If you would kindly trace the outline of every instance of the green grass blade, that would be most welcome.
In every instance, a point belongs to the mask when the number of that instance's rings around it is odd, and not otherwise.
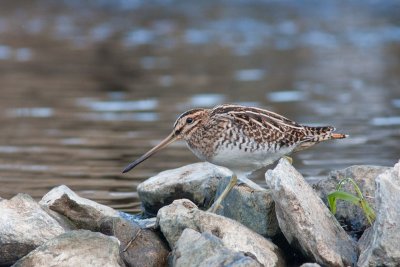
[[[364,199],[363,199],[360,204],[361,204],[361,207],[370,225],[375,221],[376,217],[376,215],[374,211],[370,206],[366,200]]]
[[[337,200],[334,194],[334,193],[327,195],[327,197],[329,206],[332,214],[336,214],[336,204]]]
[[[356,205],[360,206],[360,199],[357,197],[349,193],[342,191],[336,191],[334,192],[333,192],[327,196],[328,202],[330,209],[333,214],[336,214],[337,207],[337,203],[336,205],[338,199],[342,200],[347,201]]]
[[[349,193],[342,191],[336,191],[328,195],[328,199],[330,197],[334,197],[334,198],[346,201],[356,205],[360,206],[360,201],[361,199]]]
[[[335,214],[337,210],[337,201],[338,199],[346,201],[358,206],[361,207],[368,221],[371,225],[376,218],[376,214],[365,199],[359,187],[353,179],[349,178],[343,178],[338,184],[335,191],[327,196],[329,206],[332,213]],[[348,182],[352,184],[354,189],[356,192],[357,196],[356,196],[341,190],[343,185]]]

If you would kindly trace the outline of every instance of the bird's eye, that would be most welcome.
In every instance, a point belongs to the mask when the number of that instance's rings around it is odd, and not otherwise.
[[[186,121],[186,123],[191,124],[193,122],[193,118],[187,118]]]

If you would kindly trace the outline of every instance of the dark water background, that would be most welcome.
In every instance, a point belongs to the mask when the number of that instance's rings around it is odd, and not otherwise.
[[[125,211],[134,211],[139,208],[136,187],[143,180],[163,170],[199,161],[180,143],[176,143],[127,174],[121,175],[122,168],[168,134],[176,117],[185,110],[194,107],[210,107],[222,103],[236,103],[267,108],[302,123],[335,125],[341,132],[350,134],[351,138],[334,142],[328,142],[294,156],[294,165],[309,179],[318,179],[330,171],[356,164],[393,165],[400,157],[400,4],[395,1],[284,1],[158,1],[123,0],[61,1],[0,1],[0,197],[9,198],[19,192],[25,192],[38,199],[53,186],[65,184],[81,195]]]

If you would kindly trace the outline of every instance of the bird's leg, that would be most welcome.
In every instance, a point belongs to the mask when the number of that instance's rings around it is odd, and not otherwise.
[[[293,158],[286,155],[282,157],[286,159],[287,159],[292,166],[293,162]]]
[[[229,193],[231,190],[236,184],[238,179],[236,175],[237,174],[232,174],[231,178],[229,182],[229,183],[221,194],[218,198],[213,204],[207,211],[215,213],[218,209],[219,208],[221,203]]]
[[[248,177],[242,176],[240,176],[239,180],[238,185],[242,185],[243,184],[252,189],[257,191],[261,190],[265,190],[261,186],[247,178]]]

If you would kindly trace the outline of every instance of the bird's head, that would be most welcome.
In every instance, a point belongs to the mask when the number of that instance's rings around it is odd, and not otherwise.
[[[186,140],[191,138],[189,137],[198,129],[199,125],[200,124],[205,121],[207,113],[207,109],[194,109],[187,111],[179,116],[177,120],[175,121],[172,134],[178,138],[178,139],[182,139]]]
[[[191,136],[198,128],[200,123],[204,122],[209,110],[205,109],[192,109],[181,114],[176,121],[173,127],[173,131],[162,141],[143,155],[133,162],[126,167],[123,171],[124,174],[129,171],[135,167],[139,164],[147,159],[157,152],[164,148],[175,141],[181,139],[188,140]]]

